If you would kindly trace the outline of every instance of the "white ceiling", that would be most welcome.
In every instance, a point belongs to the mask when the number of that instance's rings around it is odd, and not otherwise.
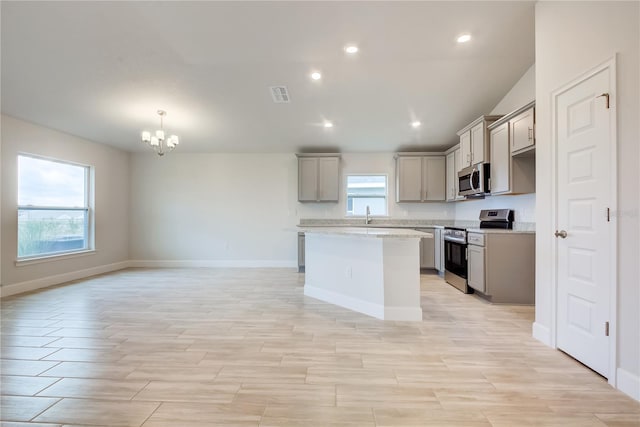
[[[165,129],[181,137],[180,152],[278,152],[336,150],[347,152],[445,148],[456,142],[456,131],[480,115],[489,113],[534,61],[534,2],[164,2],[1,2],[2,113],[130,151],[147,150],[138,140],[141,129],[154,130],[158,125],[157,108],[166,109]],[[287,85],[292,99],[291,104],[273,104],[268,86]],[[342,49],[347,43],[357,43],[361,52],[350,58]],[[456,36],[469,31],[474,37],[468,44],[456,44]],[[311,81],[309,74],[317,69],[324,77],[319,81]],[[416,119],[424,124],[416,131],[409,124]],[[332,130],[322,127],[324,119],[334,122]]]

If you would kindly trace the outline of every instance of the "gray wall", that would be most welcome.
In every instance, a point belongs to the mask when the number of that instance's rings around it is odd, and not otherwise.
[[[639,43],[640,11],[638,2],[537,2],[536,7],[536,69],[537,137],[536,161],[538,171],[549,171],[553,169],[552,154],[555,148],[552,144],[551,129],[551,96],[552,92],[617,54],[617,117],[618,205],[614,212],[617,222],[618,266],[618,379],[630,385],[634,383],[640,399],[640,307],[639,232],[639,144],[640,134],[637,120],[640,115],[639,98]],[[550,334],[552,281],[551,273],[554,220],[552,216],[551,173],[537,173],[537,212],[536,325],[539,335]]]
[[[515,211],[515,222],[535,222],[536,194],[525,194],[523,195],[507,195],[491,196],[484,199],[474,200],[473,199],[455,203],[455,218],[458,220],[478,220],[480,210],[485,209],[494,209],[507,208]],[[536,95],[535,84],[535,63],[525,73],[519,80],[494,108],[489,114],[503,115],[507,114],[525,105],[534,100]]]
[[[69,274],[80,271],[91,272],[107,266],[127,261],[129,257],[128,248],[129,218],[129,153],[101,144],[94,143],[77,137],[3,115],[1,132],[2,188],[2,236],[1,267],[3,294],[8,286],[19,284],[25,284],[54,276],[69,277]],[[96,250],[94,254],[79,257],[19,266],[14,265],[17,255],[17,157],[18,153],[25,153],[65,160],[93,166],[95,171],[95,234]]]
[[[131,225],[130,252],[134,265],[217,266],[285,266],[293,267],[297,265],[297,225],[300,218],[344,218],[346,214],[346,174],[386,174],[388,178],[388,203],[389,215],[396,218],[427,218],[444,219],[453,217],[453,206],[445,203],[411,204],[395,204],[395,168],[394,153],[347,153],[342,155],[339,203],[298,203],[297,198],[297,159],[293,153],[268,154],[172,153],[161,160],[148,152],[131,155]]]

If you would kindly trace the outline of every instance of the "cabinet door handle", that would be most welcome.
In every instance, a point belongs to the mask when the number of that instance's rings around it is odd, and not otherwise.
[[[528,139],[530,142],[533,138],[533,128],[528,128]]]

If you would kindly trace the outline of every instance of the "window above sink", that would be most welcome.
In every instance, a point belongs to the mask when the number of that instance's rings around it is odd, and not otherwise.
[[[388,179],[386,174],[356,174],[347,176],[346,187],[346,216],[366,216],[367,205],[369,207],[371,216],[388,216],[387,198],[388,194]]]

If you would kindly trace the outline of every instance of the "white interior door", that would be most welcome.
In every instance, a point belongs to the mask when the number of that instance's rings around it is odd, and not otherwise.
[[[611,67],[607,67],[556,96],[555,116],[557,144],[557,189],[557,281],[558,285],[557,314],[557,347],[564,351],[602,375],[608,378],[610,362],[610,350],[607,324],[610,320],[610,302],[611,270],[614,266],[611,255],[611,243],[614,229],[609,221],[607,208],[611,207],[613,172],[611,162],[613,138],[611,130],[615,123],[614,106],[608,107],[608,96],[600,96],[613,92],[612,73]]]

